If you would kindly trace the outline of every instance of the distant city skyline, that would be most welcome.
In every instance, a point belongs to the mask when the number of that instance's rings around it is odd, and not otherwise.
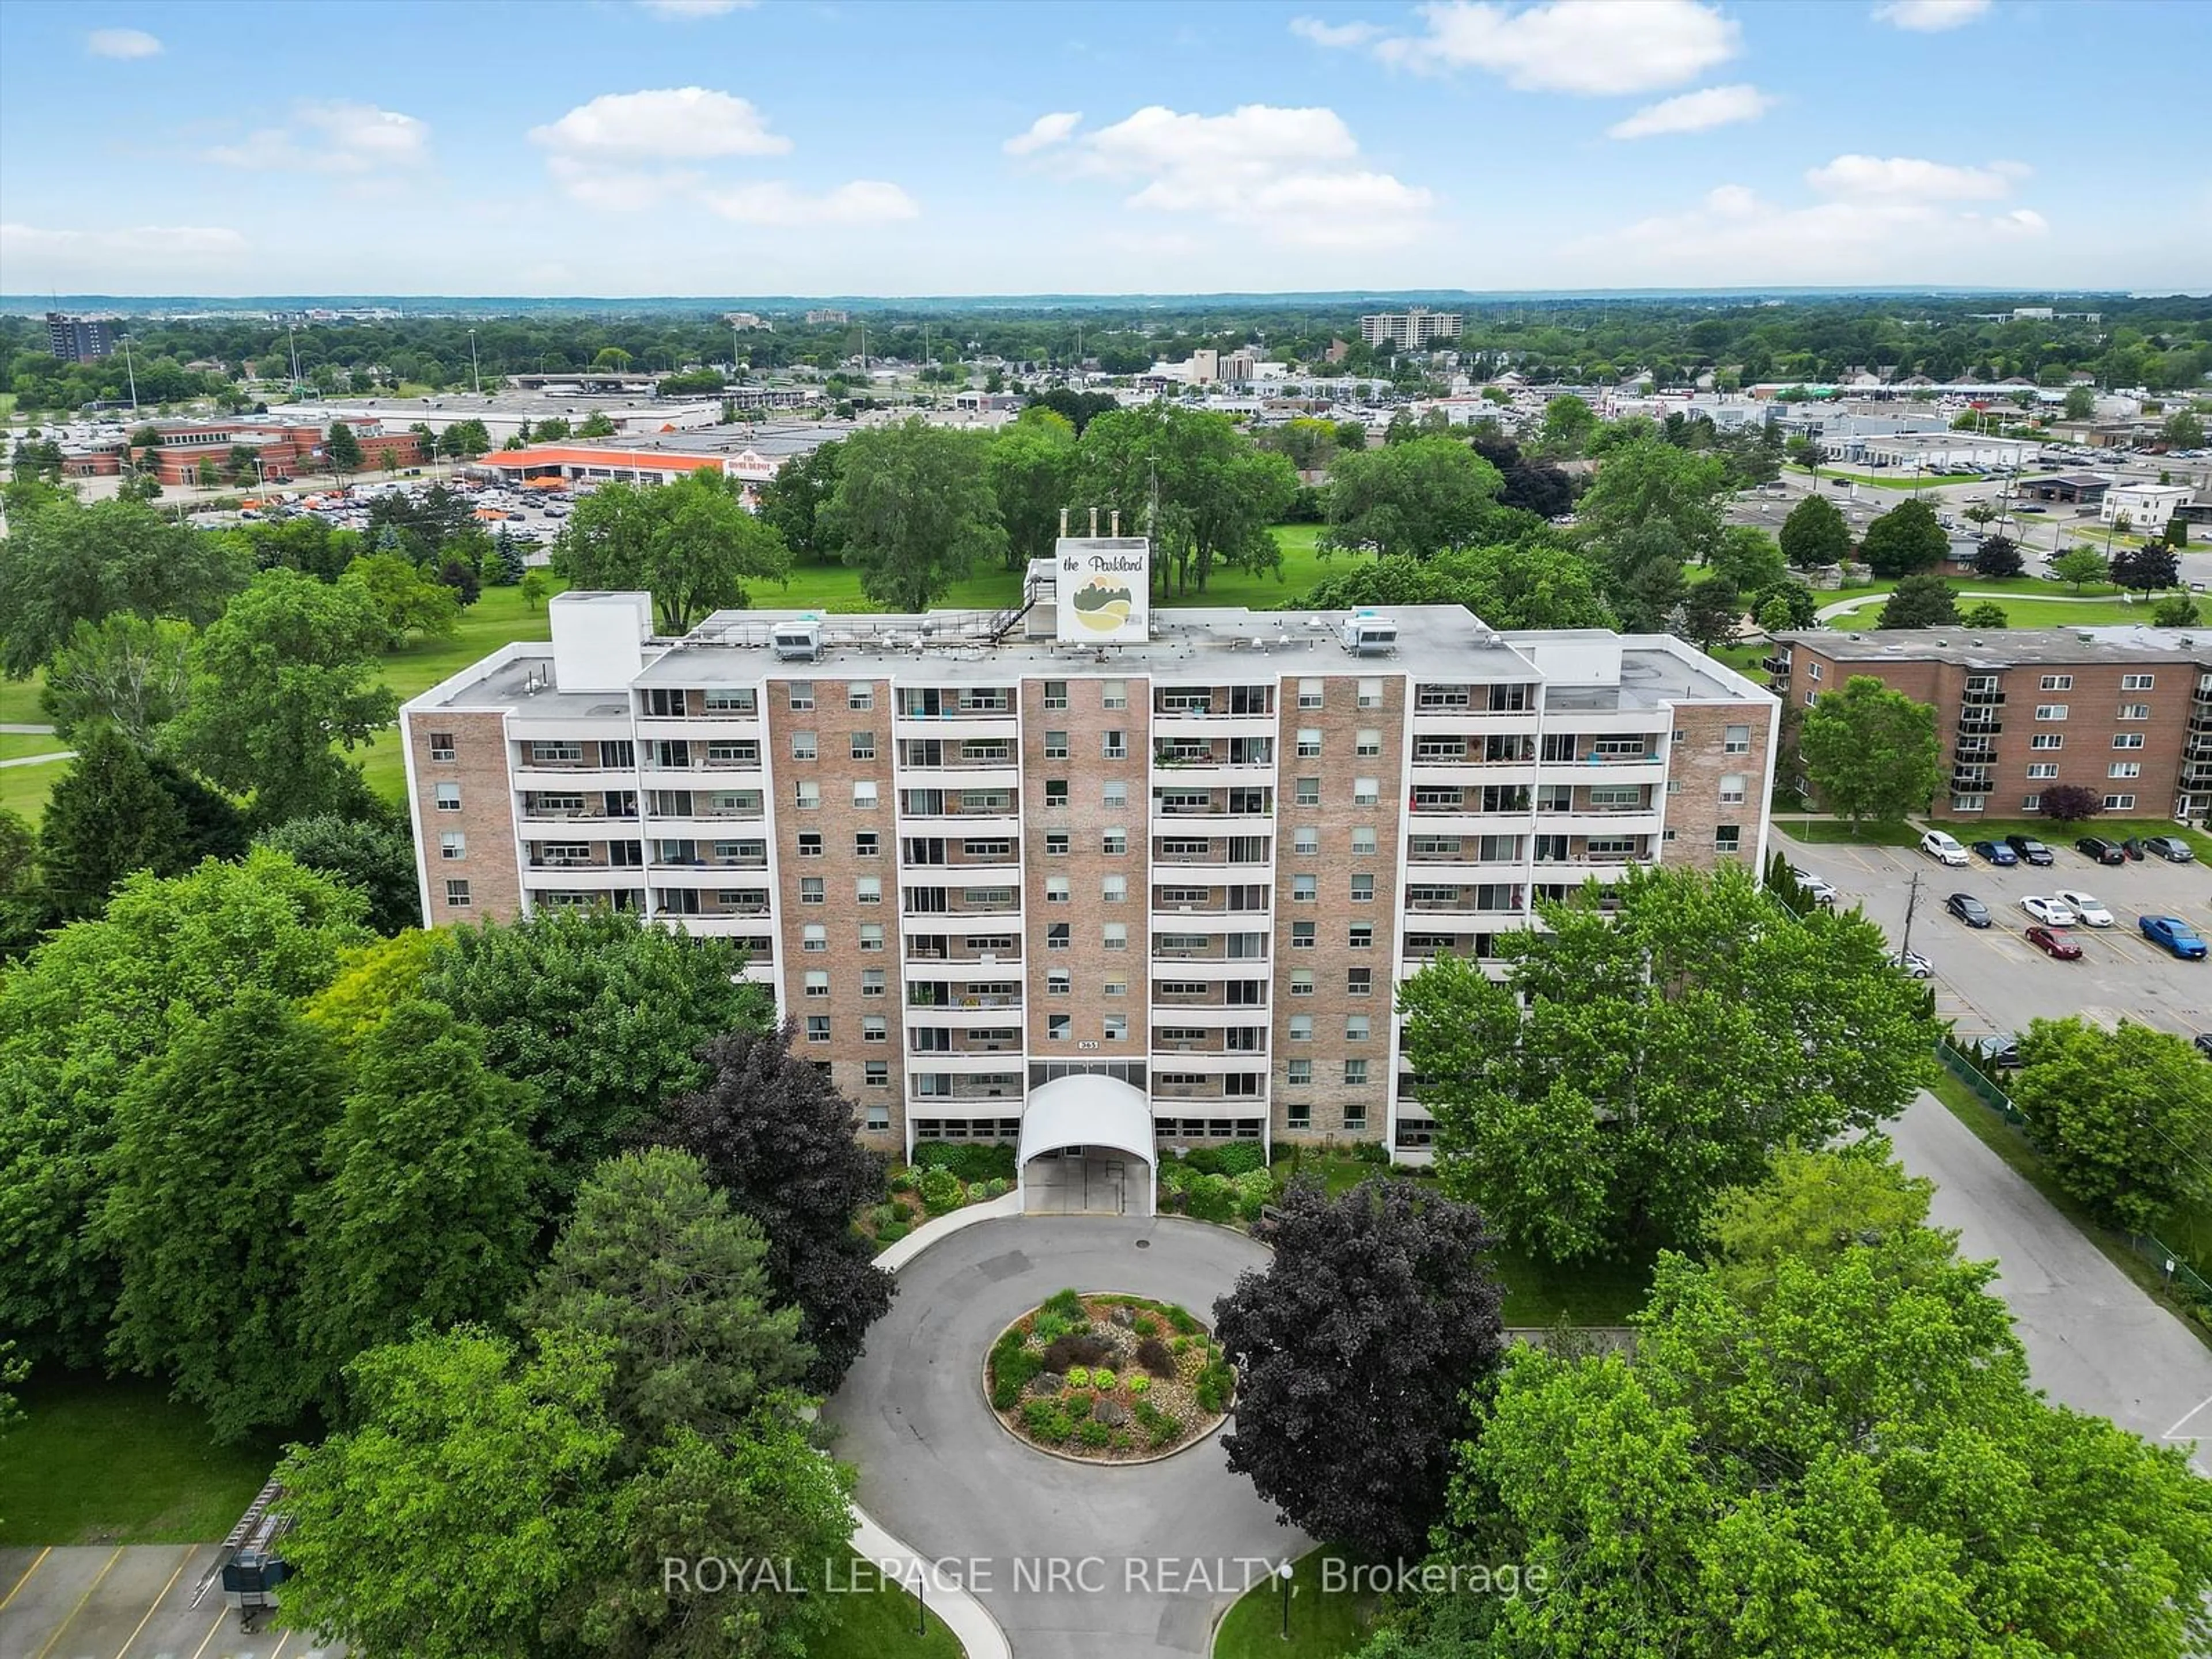
[[[2138,3],[2082,9],[2045,0],[1892,0],[1753,7],[1682,0],[1546,0],[1546,3],[954,5],[594,0],[549,10],[412,3],[319,5],[270,31],[258,9],[17,2],[0,10],[0,294],[142,295],[860,296],[1962,287],[2007,291],[2203,289],[2212,265],[2212,174],[2201,148],[2100,112],[2087,88],[2140,85],[2143,66],[2212,58],[2212,7]]]

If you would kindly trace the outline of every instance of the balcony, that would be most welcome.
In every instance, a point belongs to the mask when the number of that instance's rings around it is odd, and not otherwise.
[[[1019,1056],[1025,1049],[1023,1030],[1018,1025],[991,1034],[952,1030],[944,1033],[945,1041],[939,1046],[923,1046],[924,1030],[934,1032],[935,1028],[921,1028],[909,1032],[908,1054],[918,1060],[930,1060],[945,1056],[969,1057],[981,1055]]]
[[[908,1099],[915,1111],[926,1113],[933,1106],[945,1103],[1020,1102],[1025,1095],[1024,1071],[975,1073],[975,1074],[908,1073]],[[925,1078],[935,1086],[924,1089]]]
[[[1956,729],[1960,734],[1993,737],[2002,732],[2004,726],[1995,711],[1961,708]]]
[[[2003,706],[2008,699],[2002,690],[1968,689],[1961,693],[1960,701],[1962,708],[1988,708]]]
[[[969,970],[1018,969],[1023,958],[1019,935],[1008,936],[1002,946],[992,948],[970,946],[957,937],[930,934],[913,934],[907,938],[902,960],[908,963],[943,969],[963,975]]]
[[[1264,1107],[1265,1094],[1243,1085],[1232,1093],[1228,1087],[1233,1078],[1242,1085],[1246,1079],[1264,1079],[1264,1072],[1255,1071],[1224,1073],[1188,1081],[1164,1079],[1156,1070],[1150,1091],[1155,1100],[1182,1102],[1218,1102],[1257,1111]]]

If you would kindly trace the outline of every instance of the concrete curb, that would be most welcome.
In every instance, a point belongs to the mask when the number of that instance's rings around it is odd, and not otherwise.
[[[979,1600],[961,1585],[939,1583],[932,1572],[931,1564],[908,1546],[892,1536],[855,1504],[851,1508],[856,1524],[853,1542],[855,1551],[910,1590],[919,1581],[924,1587],[924,1603],[946,1625],[970,1659],[1012,1659],[1011,1646],[1005,1634]]]
[[[1173,1448],[1135,1458],[1116,1459],[1092,1458],[1042,1444],[1021,1435],[990,1402],[989,1349],[979,1364],[979,1382],[986,1410],[1007,1437],[1029,1450],[1091,1468],[1140,1468],[1168,1461],[1215,1438],[1229,1419],[1230,1412],[1220,1413],[1207,1427]],[[999,1334],[1000,1338],[1039,1310],[1033,1309],[1009,1322]],[[1128,1295],[1133,1293],[1109,1290],[1077,1292],[1080,1295]],[[1210,1326],[1200,1325],[1209,1342],[1217,1342]]]
[[[893,1274],[931,1245],[957,1231],[988,1220],[1018,1217],[1022,1214],[1022,1195],[1018,1189],[994,1200],[970,1205],[928,1220],[879,1252],[873,1260],[876,1266]]]

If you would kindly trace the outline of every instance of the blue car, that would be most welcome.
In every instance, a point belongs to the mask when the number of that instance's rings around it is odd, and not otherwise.
[[[2146,938],[2179,958],[2191,960],[2205,959],[2208,953],[2207,945],[2188,923],[2178,917],[2146,915],[2140,919],[2140,929]]]
[[[1984,840],[1972,843],[1971,851],[1992,865],[2002,867],[2014,867],[2019,864],[2019,857],[2010,847],[2003,842]]]

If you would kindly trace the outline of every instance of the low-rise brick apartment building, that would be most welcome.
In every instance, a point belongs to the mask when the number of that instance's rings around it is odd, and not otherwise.
[[[1931,814],[1946,820],[2012,819],[2039,811],[2043,792],[2055,785],[2082,785],[2100,796],[2106,816],[2197,822],[2212,814],[2212,634],[2132,626],[2079,629],[1983,630],[1943,628],[1845,633],[1820,629],[1778,635],[1766,665],[1779,695],[1802,706],[1853,677],[1870,677],[1935,709],[1945,777]]]
[[[325,471],[325,429],[313,424],[245,417],[148,422],[162,440],[156,448],[132,443],[142,428],[134,425],[127,434],[72,445],[64,454],[64,473],[73,477],[118,476],[126,461],[143,468],[150,453],[159,481],[167,487],[197,483],[201,463],[210,460],[228,477],[234,448],[249,451],[259,460],[264,478],[301,476]],[[426,458],[419,434],[406,430],[387,431],[374,422],[365,422],[353,428],[362,455],[358,471],[368,473],[395,467],[419,465]]]
[[[927,1138],[1018,1139],[1024,1150],[1045,1098],[1089,1091],[1073,1121],[1122,1113],[1126,1128],[1061,1132],[1121,1149],[1237,1139],[1372,1139],[1419,1158],[1431,1130],[1401,1060],[1394,983],[1441,951],[1490,957],[1498,935],[1528,925],[1534,898],[1614,878],[1633,863],[1763,859],[1779,703],[1766,691],[1674,638],[1583,631],[1499,634],[1457,605],[1311,615],[1197,608],[1145,615],[1142,540],[1075,538],[1030,568],[1028,604],[1003,612],[815,617],[793,612],[719,612],[682,640],[653,639],[644,594],[566,593],[550,605],[550,643],[511,645],[410,702],[401,713],[426,921],[436,926],[601,902],[745,945],[748,967],[861,1114],[860,1134],[890,1150]],[[1054,569],[1081,575],[1107,549],[1134,588],[1073,610]]]

